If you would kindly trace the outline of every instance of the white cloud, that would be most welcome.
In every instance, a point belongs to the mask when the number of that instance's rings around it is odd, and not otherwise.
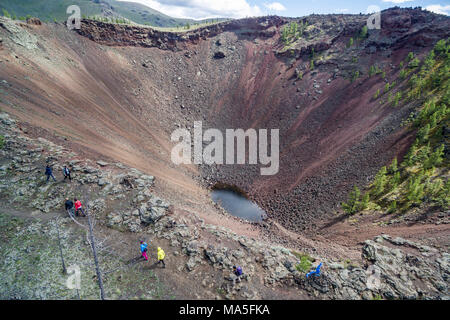
[[[129,1],[138,2],[172,17],[179,18],[204,19],[220,17],[237,18],[256,16],[264,15],[261,9],[256,5],[252,6],[245,0],[163,0],[118,0],[121,1]]]
[[[341,13],[345,13],[349,11],[347,8],[342,8],[344,9],[338,9],[337,11]]]
[[[278,2],[274,2],[272,3],[265,3],[264,6],[269,9],[271,10],[278,11],[285,11],[286,9],[283,4],[282,4]]]
[[[414,0],[381,0],[384,2],[388,2],[392,3],[399,4],[407,2],[410,2]]]
[[[444,5],[444,6],[437,4],[433,5],[430,5],[425,8],[427,10],[436,13],[446,15],[450,15],[450,5]]]

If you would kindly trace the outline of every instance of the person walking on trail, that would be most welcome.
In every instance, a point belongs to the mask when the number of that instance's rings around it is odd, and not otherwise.
[[[233,280],[233,284],[235,284],[237,280],[237,282],[241,282],[241,277],[243,274],[242,268],[239,266],[233,266],[233,273],[234,275]]]
[[[53,177],[52,168],[48,165],[46,165],[45,174],[47,176],[47,180],[46,181],[48,182],[50,177],[52,177],[55,182],[56,182],[56,180],[54,176]]]
[[[82,206],[82,204],[80,200],[77,200],[76,198],[74,199],[75,205],[74,203],[75,207],[75,215],[78,216],[78,212],[81,211],[81,212],[85,218],[86,216],[84,210]]]
[[[68,167],[66,166],[64,166],[63,169],[64,180],[65,182],[66,178],[69,178],[70,182],[72,180],[71,175],[71,173]]]
[[[70,216],[74,216],[74,209],[73,211],[74,203],[70,200],[68,199],[70,198],[66,198],[65,201],[65,209],[69,214]]]
[[[149,250],[147,249],[148,245],[146,242],[142,241],[140,241],[140,248],[142,256],[147,262],[148,260],[147,252]]]
[[[157,254],[158,260],[157,264],[163,263],[161,264],[163,264],[163,268],[167,267],[166,266],[164,260],[165,256],[165,252],[159,247],[157,249]]]

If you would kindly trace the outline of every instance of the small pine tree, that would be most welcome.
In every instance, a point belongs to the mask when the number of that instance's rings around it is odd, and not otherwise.
[[[387,182],[387,178],[386,176],[387,170],[385,166],[383,166],[380,170],[375,177],[375,179],[373,185],[373,194],[376,196],[378,196],[382,194],[385,189],[386,184]]]
[[[360,37],[363,39],[367,37],[368,33],[368,28],[365,24],[365,27],[364,25],[360,33]]]
[[[374,99],[377,99],[380,95],[380,89],[377,89],[376,93],[374,95]]]
[[[2,9],[3,15],[3,16],[7,18],[11,18],[11,16],[9,12],[5,9]]]
[[[394,99],[394,106],[398,106],[398,105],[400,101],[402,96],[401,92],[397,92]]]
[[[356,185],[351,193],[350,191],[348,202],[343,202],[341,205],[343,209],[347,214],[351,215],[359,211],[360,205],[360,191],[359,189]]]
[[[393,200],[390,204],[389,206],[388,213],[394,213],[397,209],[397,201],[395,200]]]
[[[414,53],[413,52],[409,52],[408,56],[407,57],[407,61],[411,61],[414,57]]]
[[[386,82],[384,92],[388,92],[390,90],[390,86],[388,82],[387,84]]]
[[[425,185],[421,183],[422,178],[420,172],[418,175],[410,178],[408,185],[406,197],[408,200],[410,205],[411,204],[419,204],[421,201],[424,195],[424,187]]]
[[[407,73],[405,69],[402,69],[399,74],[400,79],[405,79],[407,74]]]
[[[393,190],[397,187],[400,182],[401,176],[399,171],[398,171],[394,173],[391,179],[391,189]]]
[[[409,63],[408,67],[411,68],[417,68],[419,66],[420,62],[421,61],[417,58],[415,58]]]
[[[393,174],[394,173],[398,171],[398,162],[396,157],[395,157],[392,162],[389,168],[389,173]]]
[[[363,197],[360,205],[360,210],[364,210],[367,209],[369,203],[370,197],[370,196],[368,192],[366,192]]]
[[[430,129],[430,124],[426,124],[425,126],[421,128],[418,132],[417,137],[419,140],[419,142],[424,142],[428,140]]]
[[[444,144],[441,144],[425,161],[423,165],[424,169],[430,169],[434,167],[438,166],[442,163],[443,159],[444,151]]]
[[[349,40],[348,47],[351,47],[354,43],[354,39],[351,37]]]

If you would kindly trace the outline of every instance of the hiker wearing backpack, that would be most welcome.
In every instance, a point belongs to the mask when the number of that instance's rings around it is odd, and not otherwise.
[[[236,282],[241,282],[241,277],[243,274],[242,268],[239,266],[233,266],[233,275],[234,273],[233,282],[233,286]]]
[[[81,211],[81,212],[85,218],[86,216],[86,215],[82,207],[81,201],[76,199],[76,198],[74,199],[75,205],[74,203],[75,207],[75,215],[78,216],[78,212]]]
[[[71,175],[71,173],[68,167],[66,166],[64,166],[63,169],[64,180],[65,182],[66,178],[69,178],[70,182],[72,180]]]
[[[163,264],[163,268],[167,267],[166,266],[164,260],[165,256],[165,252],[159,247],[157,249],[157,254],[158,260],[157,264],[163,263],[161,264]]]
[[[52,171],[52,169],[47,163],[45,171],[45,175],[47,176],[47,180],[46,181],[48,182],[50,177],[52,177],[55,182],[56,182],[55,176],[54,178]]]
[[[140,241],[140,248],[142,256],[147,262],[148,260],[147,252],[149,250],[147,249],[148,245],[146,242],[142,241]]]
[[[66,198],[65,201],[65,209],[69,214],[70,216],[74,216],[74,209],[73,211],[74,203],[70,200],[68,199],[70,198]]]

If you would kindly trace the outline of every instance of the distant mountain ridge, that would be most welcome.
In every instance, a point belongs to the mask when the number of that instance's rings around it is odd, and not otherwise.
[[[99,15],[113,17],[122,17],[139,24],[146,24],[158,27],[172,27],[181,26],[186,24],[201,23],[205,22],[206,20],[199,21],[191,19],[185,19],[173,18],[149,7],[138,3],[112,0],[2,0],[0,3],[0,11],[6,10],[13,16],[17,18],[29,15],[36,17],[44,21],[51,21],[55,20],[60,21],[67,19],[66,9],[71,5],[76,5],[80,7],[82,15],[87,16]]]

